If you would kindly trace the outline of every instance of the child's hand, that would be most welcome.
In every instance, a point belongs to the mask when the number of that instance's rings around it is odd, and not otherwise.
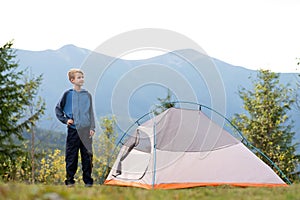
[[[94,136],[95,132],[94,130],[90,130],[90,138]]]
[[[68,119],[67,124],[69,126],[73,124],[75,122],[71,119]]]

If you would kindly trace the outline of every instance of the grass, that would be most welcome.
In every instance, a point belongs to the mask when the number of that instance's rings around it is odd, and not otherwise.
[[[266,188],[257,188],[253,187],[243,188],[226,186],[212,187],[200,187],[187,189],[165,190],[150,190],[128,187],[107,186],[101,185],[95,185],[91,188],[86,188],[80,184],[72,188],[68,188],[63,185],[31,185],[20,183],[0,183],[0,199],[9,199],[13,200],[17,199],[28,200],[36,199],[45,200],[60,200],[64,199],[77,200],[91,199],[124,200],[134,200],[136,199],[141,200],[175,199],[200,199],[226,200],[230,199],[249,200],[257,200],[261,199],[266,200],[300,200],[300,184],[295,184],[288,187]]]

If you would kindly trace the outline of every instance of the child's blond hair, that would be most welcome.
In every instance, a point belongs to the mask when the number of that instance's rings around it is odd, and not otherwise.
[[[75,68],[71,69],[68,71],[68,77],[70,81],[75,78],[75,74],[78,73],[82,73],[80,74],[84,75],[83,71],[79,69]]]

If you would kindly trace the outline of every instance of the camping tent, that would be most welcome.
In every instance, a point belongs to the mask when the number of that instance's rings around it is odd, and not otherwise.
[[[121,148],[116,160],[108,176],[105,181],[105,185],[135,186],[150,189],[162,188],[164,189],[193,187],[198,186],[215,186],[223,184],[237,186],[286,186],[286,184],[270,167],[261,160],[240,141],[234,137],[228,132],[215,123],[200,110],[195,110],[175,108],[171,108],[138,126]]]

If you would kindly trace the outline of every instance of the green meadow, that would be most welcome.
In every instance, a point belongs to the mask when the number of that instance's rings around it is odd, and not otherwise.
[[[0,183],[0,199],[9,199],[13,200],[17,199],[24,200],[61,200],[65,199],[82,200],[87,199],[128,200],[142,200],[147,199],[156,200],[161,199],[165,200],[172,199],[183,199],[226,200],[230,199],[241,200],[256,200],[260,199],[267,200],[300,200],[300,184],[296,184],[286,187],[263,188],[249,187],[245,188],[225,186],[213,187],[201,187],[185,189],[163,190],[149,190],[137,188],[112,186],[98,185],[97,184],[90,188],[87,188],[82,185],[77,185],[71,189],[63,185],[32,185],[20,183]]]

